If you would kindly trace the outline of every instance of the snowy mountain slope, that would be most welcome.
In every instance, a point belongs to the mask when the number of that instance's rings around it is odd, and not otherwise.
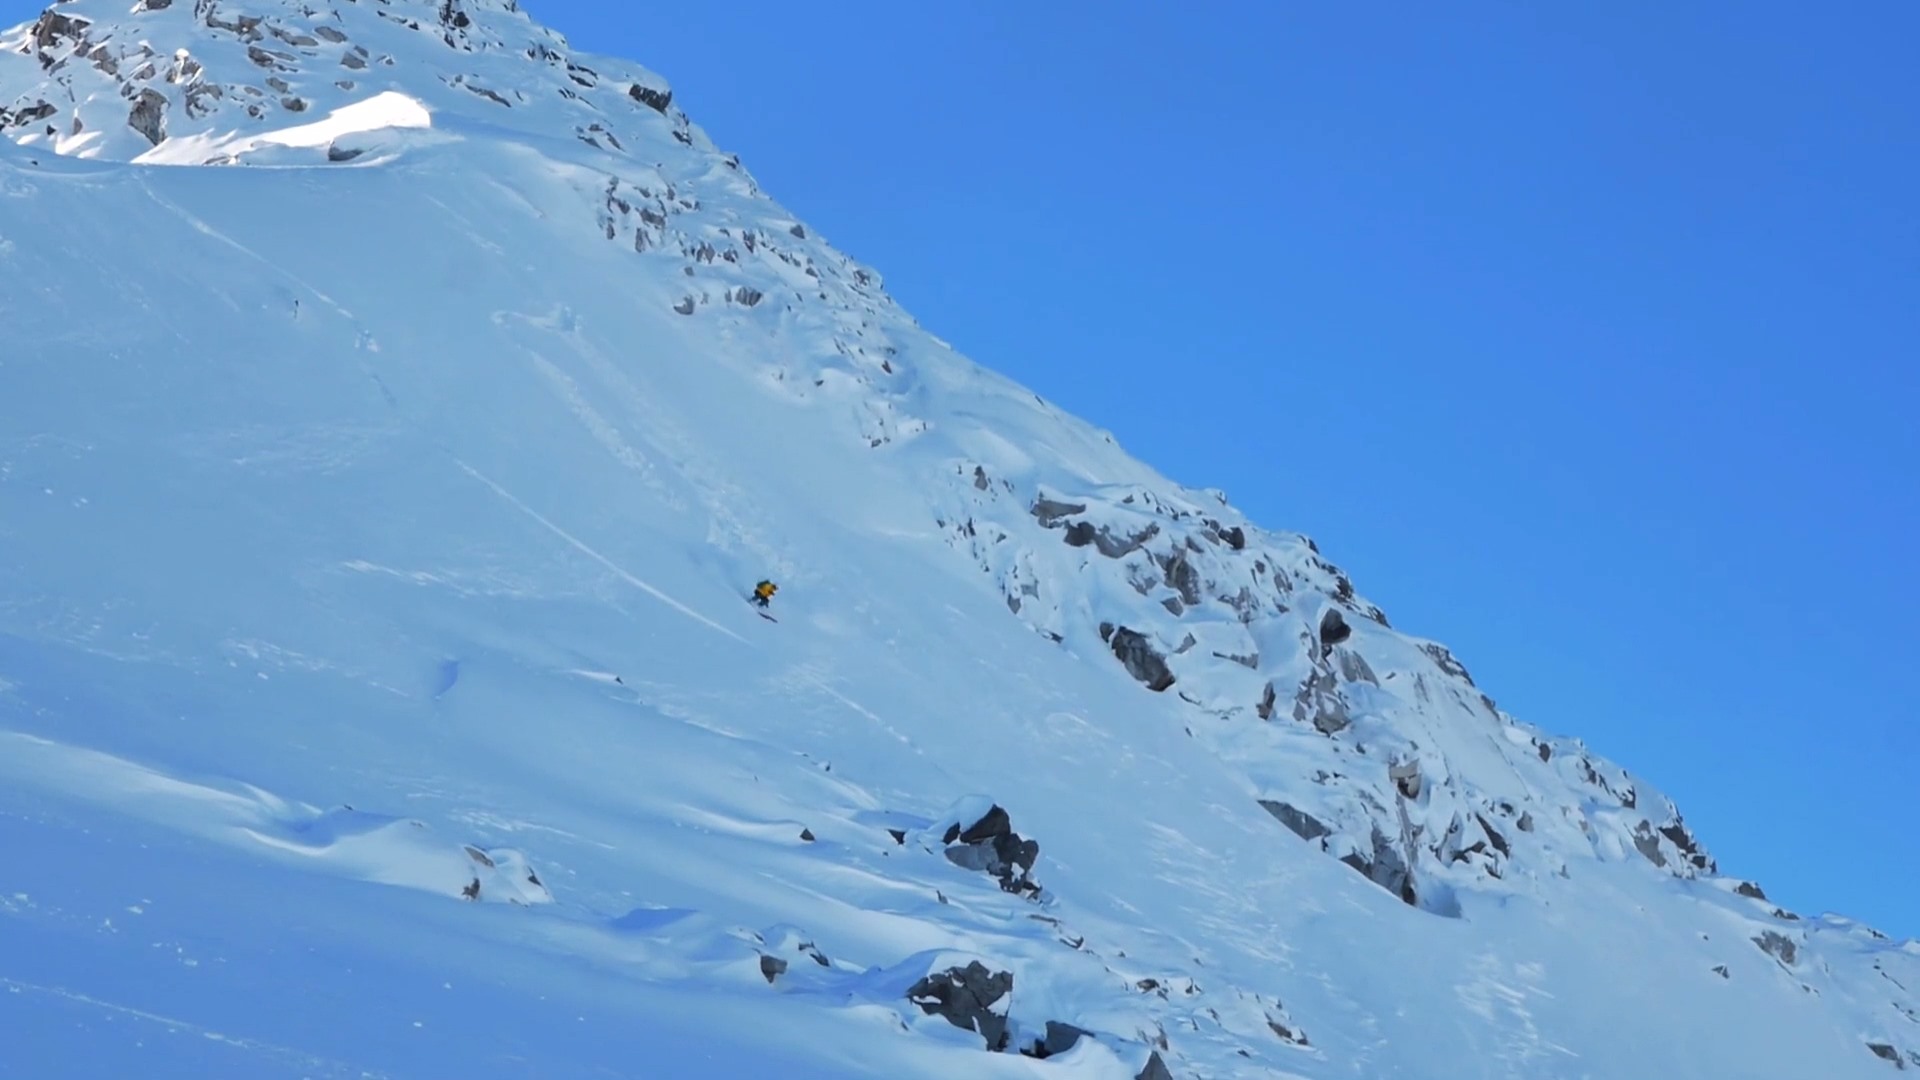
[[[579,54],[506,3],[76,3],[0,37],[0,248],[7,347],[0,361],[0,915],[0,1075],[673,1075],[1191,1077],[1867,1077],[1920,1065],[1920,950],[1837,918],[1797,919],[1717,870],[1668,800],[1616,766],[1501,713],[1440,644],[1402,635],[1304,537],[1254,527],[1213,492],[1187,490],[917,328],[867,270],[824,245],[675,109],[664,81],[635,65]],[[770,624],[741,601],[760,575],[783,583]],[[1032,849],[978,820],[997,803]]]

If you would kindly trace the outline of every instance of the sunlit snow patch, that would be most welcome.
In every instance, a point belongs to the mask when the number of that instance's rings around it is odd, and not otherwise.
[[[400,92],[388,91],[337,109],[321,120],[262,134],[207,134],[171,138],[135,159],[137,163],[182,165],[247,163],[252,164],[310,164],[320,161],[336,163],[358,159],[372,151],[396,147],[395,133],[433,129],[432,114],[419,100]]]

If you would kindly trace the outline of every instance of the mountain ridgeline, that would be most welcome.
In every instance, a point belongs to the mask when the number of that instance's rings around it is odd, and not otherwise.
[[[1444,644],[1401,631],[1307,536],[1254,525],[1218,491],[1180,486],[1124,453],[1108,435],[965,358],[902,311],[875,272],[831,248],[690,120],[664,78],[633,63],[583,54],[507,0],[71,0],[0,36],[0,265],[36,284],[0,306],[25,359],[0,368],[0,413],[12,402],[78,401],[130,381],[124,415],[73,414],[65,429],[8,418],[0,450],[21,477],[90,458],[71,448],[126,435],[139,398],[180,381],[237,389],[230,409],[139,444],[199,468],[259,466],[302,478],[262,492],[239,529],[297,520],[300,547],[251,544],[263,580],[302,582],[284,609],[346,619],[363,593],[322,601],[321,580],[405,582],[447,599],[355,625],[361,668],[322,650],[302,672],[386,671],[422,639],[482,623],[420,688],[380,673],[396,708],[439,709],[484,686],[570,730],[552,694],[518,697],[497,671],[539,667],[552,644],[485,604],[558,604],[564,629],[643,627],[593,691],[632,697],[735,738],[786,695],[820,697],[842,720],[774,725],[758,737],[809,762],[779,811],[845,800],[846,831],[805,830],[810,858],[837,860],[809,890],[850,913],[838,945],[792,926],[826,917],[811,900],[737,895],[757,931],[626,912],[606,925],[665,943],[631,975],[642,982],[739,953],[739,994],[800,993],[818,1014],[877,1005],[920,1047],[930,1019],[994,1062],[1040,1059],[1103,1080],[1305,1076],[1626,1077],[1659,1060],[1679,1076],[1875,1076],[1920,1067],[1920,949],[1835,916],[1802,917],[1720,868],[1670,799],[1619,765],[1506,713]],[[73,625],[118,626],[111,602],[86,615],[44,583],[81,526],[15,515],[33,554],[0,575],[0,643],[113,670],[129,701],[144,693],[137,671]],[[542,910],[617,892],[585,848],[546,859],[528,830],[507,849],[491,834],[432,856],[433,875],[362,876]],[[764,699],[714,705],[726,681],[654,618],[732,650],[757,633],[818,642],[766,669]],[[54,213],[130,253],[102,299],[60,285],[64,257],[29,224]],[[142,617],[188,626],[163,668],[231,654],[241,609],[198,617],[154,599]],[[418,514],[439,558],[470,557],[458,573],[374,557],[384,527]],[[1461,971],[1542,927],[1576,940],[1561,964],[1514,959],[1501,977]],[[406,485],[429,461],[453,479],[391,489],[331,518],[309,500],[362,473]],[[766,572],[782,581],[776,626],[736,625],[723,590]],[[661,804],[659,822],[718,820],[733,794],[696,786]],[[933,581],[941,602],[881,618],[880,580]],[[0,666],[1,728],[63,714],[5,694],[37,680]],[[1181,781],[1129,791],[1131,762],[1179,756]],[[377,819],[368,858],[422,859],[390,818]],[[1027,1075],[969,1058],[939,1058],[916,1075]],[[1161,881],[1182,924],[1128,924]],[[300,398],[340,402],[325,423],[266,420]],[[98,737],[89,746],[131,758],[164,754],[164,741]],[[112,367],[174,334],[185,360]],[[935,897],[907,931],[895,890]],[[1591,1019],[1555,1032],[1544,998]],[[66,331],[92,311],[110,328],[83,342]],[[437,501],[458,481],[491,509]],[[478,537],[472,522],[497,511],[518,523]],[[725,742],[688,771],[731,769]],[[437,740],[395,752],[395,762],[448,752]],[[836,754],[846,722],[879,732]],[[1142,877],[1107,879],[1094,868],[1133,860]],[[1394,982],[1429,968],[1458,983]],[[487,249],[465,266],[431,252]]]

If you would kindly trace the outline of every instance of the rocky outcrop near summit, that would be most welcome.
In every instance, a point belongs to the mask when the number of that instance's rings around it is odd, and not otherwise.
[[[952,542],[999,582],[1010,613],[1062,647],[1105,652],[1118,675],[1180,703],[1194,732],[1244,771],[1287,836],[1313,845],[1408,904],[1443,916],[1457,912],[1454,890],[1525,888],[1507,877],[1517,852],[1586,849],[1605,859],[1636,858],[1677,877],[1711,874],[1717,869],[1670,801],[1576,743],[1547,737],[1502,712],[1445,645],[1404,635],[1305,537],[1259,529],[1238,516],[1218,493],[1174,493],[1133,485],[1070,491],[1043,485],[1027,490],[978,461],[954,464],[949,512],[941,518]],[[1542,807],[1536,791],[1577,793],[1577,797]]]
[[[17,35],[0,42],[0,50],[32,61],[32,69],[0,74],[0,129],[17,141],[47,145],[61,153],[123,160],[146,156],[172,139],[267,132],[310,121],[323,110],[402,86],[418,96],[420,87],[397,71],[398,61],[425,46],[442,50],[448,70],[438,75],[443,107],[486,106],[490,122],[512,125],[511,111],[532,104],[531,93],[581,104],[593,117],[575,125],[576,139],[617,154],[643,143],[656,124],[690,147],[697,137],[663,81],[633,64],[605,70],[574,55],[562,36],[527,19],[515,4],[494,0],[393,0],[342,3],[329,9],[289,3],[240,4],[230,0],[145,0],[129,9],[92,0],[70,0],[49,9]],[[167,163],[196,164],[232,161],[230,150],[209,148],[203,156],[185,142]]]

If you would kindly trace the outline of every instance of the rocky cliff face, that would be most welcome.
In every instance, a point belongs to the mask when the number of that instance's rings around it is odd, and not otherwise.
[[[1523,865],[1564,869],[1569,857],[1640,858],[1667,873],[1690,878],[1716,869],[1670,800],[1573,742],[1554,739],[1505,715],[1442,644],[1401,634],[1306,537],[1260,529],[1242,518],[1218,495],[1127,486],[1021,490],[974,461],[954,465],[945,524],[954,544],[1000,583],[1010,612],[1053,642],[1100,640],[1106,659],[1148,692],[1174,695],[1190,710],[1189,730],[1243,769],[1265,807],[1292,832],[1416,908],[1451,914],[1454,888],[1526,889],[1526,880],[1510,880],[1517,850]]]
[[[1308,537],[1252,524],[1219,492],[1181,487],[1127,456],[1109,437],[967,361],[919,328],[888,296],[877,273],[838,252],[763,193],[741,164],[688,120],[664,79],[630,63],[585,55],[504,0],[362,0],[337,3],[73,0],[0,37],[0,128],[38,168],[38,155],[167,166],[375,169],[464,139],[511,147],[511,159],[537,162],[538,181],[496,185],[547,230],[541,253],[591,260],[623,304],[646,309],[634,337],[673,346],[665,363],[720,367],[819,421],[837,447],[886,464],[914,498],[885,512],[889,529],[943,539],[942,567],[988,591],[994,621],[1037,650],[1079,661],[1115,687],[1095,725],[1146,715],[1202,745],[1234,781],[1232,789],[1182,794],[1251,811],[1274,858],[1300,851],[1440,938],[1477,902],[1554,901],[1584,889],[1596,864],[1617,864],[1709,901],[1718,980],[1754,979],[1752,962],[1814,1002],[1822,993],[1864,1003],[1861,1057],[1920,1066],[1913,988],[1900,980],[1914,952],[1840,919],[1803,919],[1772,904],[1756,884],[1725,877],[1669,799],[1621,767],[1506,714],[1443,644],[1400,631]],[[1298,1021],[1269,987],[1219,983],[1196,955],[1150,965],[1055,913],[1050,835],[1031,829],[1013,790],[930,821],[904,814],[894,829],[863,828],[864,875],[921,885],[946,909],[954,870],[975,888],[952,950],[923,949],[884,979],[833,958],[809,936],[760,935],[751,983],[861,1001],[874,987],[1003,1053],[1061,1057],[1088,1034],[1125,1044],[1128,1071],[1155,1078],[1226,1074],[1193,1067],[1210,1047],[1219,1059],[1323,1046],[1322,1027],[1352,1021],[1332,996]],[[704,542],[789,575],[784,548],[748,493],[610,360],[589,355],[579,376],[541,369],[594,440],[668,510],[704,514]],[[461,313],[460,323],[499,321],[502,342],[581,351],[572,310]],[[1006,956],[960,956],[959,942],[1017,952],[1003,923],[1038,931],[1072,980],[1036,960],[1017,978]],[[580,387],[597,379],[630,416],[590,403]],[[351,356],[378,353],[377,334],[355,324]],[[982,757],[1016,757],[1022,746],[976,747]],[[1378,1039],[1371,1030],[1340,1036],[1349,1049]],[[11,172],[1,194],[33,189]],[[1075,994],[1047,995],[1048,974]],[[255,448],[298,458],[301,446]]]

